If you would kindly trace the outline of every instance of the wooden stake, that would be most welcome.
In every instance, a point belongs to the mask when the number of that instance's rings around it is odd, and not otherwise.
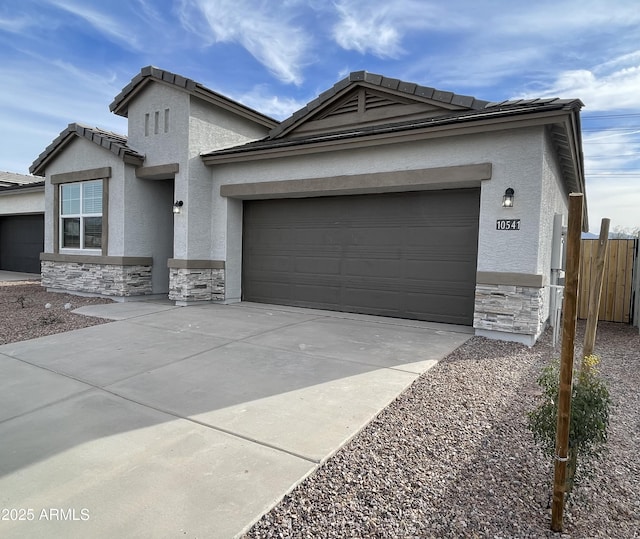
[[[582,371],[584,368],[584,358],[593,354],[595,342],[603,280],[605,259],[608,243],[608,238],[610,222],[609,218],[602,218],[595,269],[595,276],[590,295],[583,347],[583,354],[581,366]]]
[[[577,318],[577,304],[583,207],[583,195],[571,193],[569,199],[569,207],[566,264],[566,277],[563,307],[563,333],[562,338],[556,440],[556,450],[551,527],[553,531],[563,531],[563,516],[566,487],[566,477],[569,448],[569,435],[574,348]]]

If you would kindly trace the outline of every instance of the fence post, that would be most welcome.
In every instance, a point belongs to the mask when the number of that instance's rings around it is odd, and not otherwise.
[[[567,464],[569,457],[569,436],[574,348],[577,318],[577,305],[579,274],[583,204],[583,195],[571,193],[569,199],[569,209],[567,243],[566,278],[563,308],[563,329],[559,387],[555,461],[551,527],[553,531],[563,531],[563,516],[566,488],[566,478]]]
[[[638,232],[638,237],[636,238],[635,253],[634,276],[635,274],[634,284],[632,290],[635,300],[633,306],[633,310],[632,315],[635,326],[639,328],[639,334],[640,332],[640,232]]]
[[[593,354],[599,312],[604,270],[605,258],[607,250],[610,221],[608,218],[602,218],[601,225],[595,271],[595,278],[590,291],[587,319],[585,331],[581,368],[584,369],[584,358]]]

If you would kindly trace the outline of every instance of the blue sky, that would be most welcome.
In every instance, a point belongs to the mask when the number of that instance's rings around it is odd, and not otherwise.
[[[590,229],[597,232],[602,217],[612,218],[611,227],[640,228],[640,11],[637,0],[519,1],[503,0],[155,0],[0,0],[0,170],[27,174],[29,165],[70,122],[76,121],[126,134],[126,120],[109,112],[108,104],[143,66],[154,65],[183,75],[277,119],[283,119],[352,71],[364,70],[492,101],[518,97],[548,97],[580,98],[585,104],[582,115]]]

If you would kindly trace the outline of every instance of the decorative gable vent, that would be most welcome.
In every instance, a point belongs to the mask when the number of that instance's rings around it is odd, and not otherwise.
[[[364,89],[360,89],[342,101],[336,106],[321,117],[326,118],[345,114],[360,113],[365,113],[371,110],[395,105],[404,104],[405,100],[394,100],[384,95]]]
[[[358,112],[359,100],[359,93],[357,93],[349,99],[342,102],[334,109],[324,116],[327,117],[334,116],[349,113],[354,113]]]
[[[365,91],[364,93],[365,111],[376,108],[397,105],[399,101],[394,101],[384,96],[371,92]]]

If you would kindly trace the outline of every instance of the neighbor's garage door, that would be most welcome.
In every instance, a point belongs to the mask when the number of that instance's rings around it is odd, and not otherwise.
[[[477,188],[385,194],[251,201],[244,202],[243,261],[243,300],[470,325],[473,319],[480,192]]]
[[[37,215],[7,216],[0,217],[0,270],[35,273],[40,273],[40,262],[39,257],[44,247],[44,217],[41,213]]]

